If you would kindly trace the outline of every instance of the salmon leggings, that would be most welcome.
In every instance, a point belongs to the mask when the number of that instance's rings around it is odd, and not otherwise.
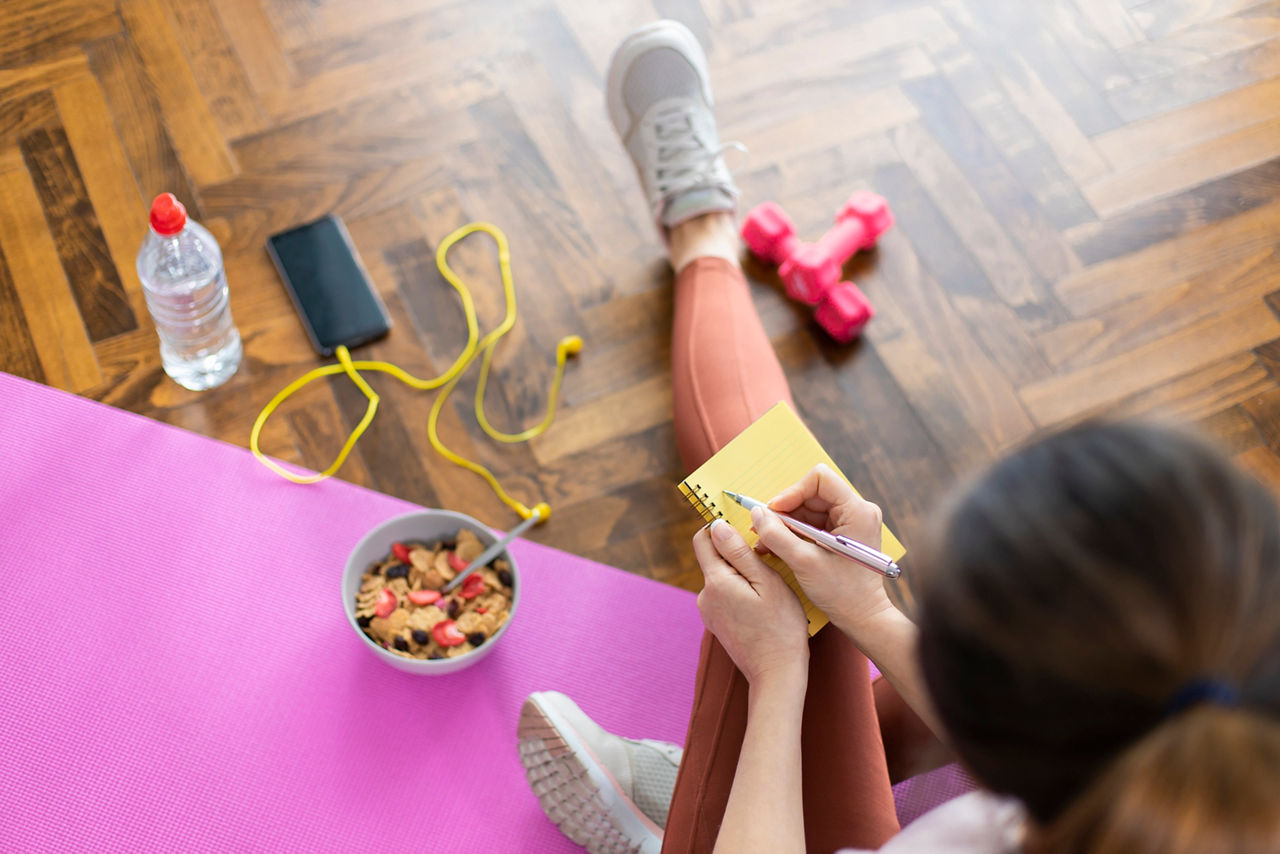
[[[890,763],[896,742],[917,739],[926,729],[885,681],[869,682],[867,658],[834,626],[829,624],[811,640],[810,675],[802,723],[803,798],[807,851],[831,852],[843,847],[878,848],[899,830],[891,787]],[[788,383],[755,309],[744,276],[735,263],[719,258],[696,258],[676,278],[672,358],[675,429],[685,471],[692,471],[779,400],[792,401]],[[710,632],[703,635],[690,724],[664,836],[663,853],[712,852],[735,774],[747,720],[748,683]]]

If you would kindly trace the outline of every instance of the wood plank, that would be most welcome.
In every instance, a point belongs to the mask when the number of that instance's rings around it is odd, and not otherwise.
[[[801,416],[840,468],[864,496],[880,505],[888,523],[906,542],[919,542],[935,503],[959,473],[990,458],[990,452],[973,444],[966,450],[950,443],[959,432],[908,402],[916,390],[902,387],[880,346],[865,349],[853,370],[840,370],[817,358],[820,347],[812,335],[794,334],[776,343],[779,360],[790,378]]]
[[[159,106],[165,117],[165,126],[186,172],[198,184],[212,183],[229,179],[237,173],[238,169],[213,116],[180,49],[162,0],[122,0],[120,10]]]
[[[973,119],[996,147],[1011,171],[1032,195],[1056,228],[1064,229],[1096,218],[1074,180],[1059,161],[1074,162],[1080,159],[1070,135],[1043,134],[1029,116],[1036,115],[1035,123],[1043,120],[1037,115],[1043,108],[1022,100],[1022,92],[1012,98],[995,74],[966,47],[957,47],[935,57],[940,69]],[[1052,110],[1062,110],[1054,98],[1046,93]],[[1077,129],[1076,137],[1084,139]]]
[[[411,14],[415,6],[447,14],[459,8],[465,9],[469,3],[453,0],[444,0],[440,2],[409,4],[399,0],[327,0],[321,4],[310,4],[310,26],[313,32],[312,38],[306,39],[291,47],[291,52],[295,54],[334,34],[349,32],[356,26],[367,28],[366,32],[387,25],[401,25],[402,32],[409,32],[403,25],[406,20],[415,20],[422,15]],[[457,19],[449,18],[451,24]]]
[[[180,3],[168,4],[167,11],[177,44],[188,62],[200,92],[204,98],[222,137],[232,139],[261,130],[263,118],[247,74],[226,33],[211,0],[185,0]]]
[[[1112,129],[1122,124],[1121,119],[1104,95],[1105,81],[1089,79],[1063,46],[1056,28],[1038,19],[1037,5],[1007,0],[945,0],[941,4],[950,23],[978,54],[1001,58],[1016,56],[1025,61],[1047,88],[1052,91],[1080,130],[1088,137]]]
[[[1149,291],[1128,301],[1096,313],[1078,323],[1059,326],[1038,336],[1037,341],[1055,368],[1079,368],[1164,336],[1187,324],[1241,305],[1259,305],[1276,286],[1276,279],[1280,272],[1280,251],[1263,249],[1226,266],[1166,287]]]
[[[1132,6],[1131,13],[1136,23],[1152,38],[1159,38],[1219,19],[1261,4],[1264,0],[1141,0]]]
[[[1241,407],[1250,417],[1260,437],[1271,451],[1280,453],[1280,388],[1273,387],[1252,396],[1241,403]]]
[[[297,46],[320,38],[323,34],[316,25],[315,12],[316,4],[307,0],[260,0],[263,4],[265,12],[273,27],[278,33],[282,44],[287,50]],[[370,5],[374,5],[379,0],[370,0]]]
[[[1256,305],[1244,305],[1179,330],[1162,338],[1081,370],[1060,375],[1020,388],[1019,396],[1037,425],[1044,426],[1061,423],[1098,408],[1251,348],[1280,336],[1280,322],[1269,312],[1259,312]]]
[[[1013,309],[1035,305],[1047,299],[1047,290],[1043,281],[1013,244],[1002,226],[986,208],[981,198],[940,146],[918,125],[907,125],[895,129],[890,135],[905,164],[911,169],[963,243],[967,245],[995,293]]]
[[[613,438],[580,452],[562,457],[545,471],[552,476],[540,478],[546,487],[546,498],[554,507],[580,504],[607,493],[657,477],[669,480],[673,494],[663,502],[677,507],[683,499],[676,490],[675,484],[687,474],[679,462],[673,424],[668,421],[631,435]]]
[[[269,235],[309,221],[334,211],[345,217],[358,218],[432,190],[447,187],[453,175],[441,157],[431,157],[413,160],[369,171],[335,183],[319,183],[309,174],[284,172],[240,177],[201,189],[201,206],[211,227],[218,218],[227,222],[227,233],[219,237],[224,251],[237,252],[261,248]]]
[[[488,22],[493,26],[483,31],[483,38],[495,46],[496,55],[478,56],[466,34],[457,32],[442,34],[426,49],[421,44],[402,44],[400,50],[378,56],[358,65],[343,66],[307,77],[298,76],[285,87],[258,90],[259,99],[267,119],[284,124],[385,92],[389,79],[401,85],[412,85],[430,81],[441,100],[448,99],[455,107],[470,102],[476,90],[490,92],[486,79],[493,64],[502,61],[505,53],[513,53],[519,42],[526,12],[520,7],[515,12],[475,23],[478,29]]]
[[[1253,7],[1243,14],[1203,22],[1195,28],[1183,30],[1165,37],[1151,39],[1124,52],[1123,59],[1138,79],[1164,74],[1261,44],[1280,35],[1280,5],[1270,2]]]
[[[397,281],[397,290],[401,295],[422,348],[432,367],[433,374],[443,373],[452,365],[467,343],[467,334],[463,312],[458,296],[439,272],[434,261],[434,248],[420,238],[388,250],[384,254]]]
[[[16,101],[31,95],[38,95],[62,83],[89,74],[89,67],[84,51],[69,49],[48,60],[12,68],[0,68],[0,100],[5,102]]]
[[[374,489],[402,497],[427,507],[438,507],[442,505],[423,464],[422,458],[409,436],[409,428],[397,407],[382,406],[355,449]],[[346,377],[338,376],[328,382],[341,423],[341,432],[349,433],[363,416],[367,402],[362,392]],[[389,387],[394,381],[380,375],[366,378],[380,395],[389,393]],[[324,465],[325,456],[316,465]]]
[[[817,240],[831,227],[836,213],[853,192],[863,189],[874,189],[869,179],[877,169],[901,164],[901,156],[886,133],[856,138],[827,149],[796,157],[782,157],[765,169],[741,174],[744,197],[756,200],[773,199],[787,211],[795,223],[797,233],[802,239]]]
[[[202,212],[196,191],[174,149],[153,86],[133,45],[126,35],[118,34],[86,45],[90,68],[101,87],[111,113],[116,134],[122,143],[143,197],[149,199],[163,192],[172,192],[180,198],[193,216],[199,218]]]
[[[1084,193],[1101,217],[1108,218],[1120,212],[1200,185],[1280,157],[1280,116],[1272,119],[1178,151],[1166,157],[1150,159],[1128,171],[1111,175],[1083,187]]]
[[[0,252],[0,371],[38,382],[47,382],[22,305],[2,252]],[[0,181],[6,177],[0,174]]]
[[[21,150],[41,201],[46,221],[91,340],[97,341],[133,330],[138,327],[129,300],[112,259],[65,132],[61,128],[35,130],[22,137]]]
[[[532,108],[538,101],[536,92],[554,90],[570,94],[585,85],[596,86],[595,78],[585,79],[589,71],[582,56],[580,64],[571,62],[574,46],[557,15],[540,15],[535,18],[537,41],[545,47],[539,59],[533,56],[515,57],[509,66],[510,72],[501,81],[516,118],[538,151],[587,151],[592,145],[569,110],[559,104]],[[567,158],[551,157],[545,160],[556,185],[566,197],[581,200],[575,205],[588,240],[595,247],[635,244],[651,233],[652,221],[620,188],[628,192],[634,189],[633,171],[624,175],[625,183],[619,184],[598,157]],[[571,66],[570,76],[559,79],[550,69],[559,65]],[[610,126],[608,131],[610,150],[623,154]]]
[[[1102,36],[1112,48],[1122,49],[1141,42],[1147,38],[1147,34],[1139,24],[1136,14],[1123,6],[1110,0],[1073,0],[1080,12],[1093,22]]]
[[[1253,351],[1259,361],[1270,373],[1273,378],[1280,382],[1280,341],[1271,341],[1258,346]]]
[[[0,251],[4,257],[4,307],[0,314],[6,324],[4,355],[6,369],[68,391],[82,391],[100,380],[96,359],[71,288],[64,273],[54,241],[48,231],[38,194],[17,151],[11,151],[0,159]]]
[[[405,90],[396,90],[358,106],[316,116],[240,140],[234,147],[238,161],[246,172],[260,174],[293,172],[312,182],[336,182],[383,167],[394,167],[406,161],[432,155],[441,160],[477,136],[466,109],[438,110],[428,114],[414,107]]]
[[[1236,404],[1199,420],[1196,424],[1197,428],[1209,436],[1229,453],[1235,455],[1262,445],[1262,440],[1252,419],[1240,404]]]
[[[406,45],[420,46],[424,53],[431,52],[434,42],[474,29],[479,21],[490,20],[510,10],[510,4],[497,0],[473,0],[467,3],[436,3],[414,10],[412,6],[382,7],[396,13],[396,17],[380,21],[375,7],[372,21],[367,1],[360,10],[347,4],[346,12],[350,17],[339,25],[333,20],[335,15],[343,13],[327,4],[321,7],[329,28],[318,30],[323,36],[302,41],[287,52],[291,64],[299,78],[309,78],[347,67],[357,67],[393,53],[403,52]]]
[[[578,284],[584,281],[599,282],[609,279],[612,266],[595,253],[581,216],[566,201],[543,152],[536,147],[508,98],[502,97],[480,101],[470,108],[481,139],[497,139],[502,141],[471,152],[478,164],[492,157],[497,180],[463,180],[463,202],[472,209],[490,211],[500,221],[511,224],[509,231],[516,281],[538,281],[541,299],[521,302],[522,322],[516,326],[516,334],[529,336],[543,354],[551,351],[562,336],[583,331],[576,318]],[[542,354],[529,366],[532,389],[544,387],[546,375],[536,371],[547,364]]]
[[[1229,357],[1186,375],[1138,393],[1116,404],[1097,410],[1113,416],[1159,417],[1182,423],[1201,421],[1227,408],[1235,407],[1275,387],[1275,382],[1256,358],[1246,352]]]
[[[0,16],[0,69],[40,62],[57,56],[69,48],[75,48],[84,42],[104,37],[120,31],[121,26],[113,0],[5,0],[4,14]]]
[[[1074,0],[1048,0],[1026,6],[1034,11],[1043,29],[1054,33],[1057,41],[1082,75],[1100,90],[1131,81],[1131,73],[1122,59],[1123,55],[1144,46],[1128,45],[1125,51],[1116,50],[1100,32],[1097,19],[1085,13]]]
[[[819,20],[820,27],[802,39],[778,39],[776,28],[767,21],[744,21],[733,30],[734,48],[731,58],[713,63],[712,70],[718,99],[728,102],[744,94],[781,84],[801,87],[830,73],[831,57],[839,57],[842,65],[911,44],[949,42],[954,38],[949,26],[935,8],[905,6],[885,14],[844,26],[831,26],[829,21]]]
[[[579,403],[561,414],[557,420],[556,429],[532,441],[531,446],[537,460],[544,465],[571,454],[575,454],[610,437],[633,435],[668,421],[671,417],[672,403],[669,377],[657,376],[634,385],[626,389]]]
[[[111,259],[128,296],[134,317],[141,318],[147,314],[142,288],[136,273],[135,258],[148,229],[148,206],[130,169],[127,156],[118,137],[102,92],[93,78],[86,76],[62,83],[53,91],[67,139],[74,153],[89,198],[110,252]]]
[[[58,120],[56,106],[47,91],[39,91],[26,96],[0,102],[0,146],[8,147],[15,143],[20,136],[33,130],[56,124]]]
[[[1002,381],[1009,377],[1019,384],[1049,375],[1049,367],[1026,331],[1054,321],[1059,310],[1051,299],[1014,308],[1005,303],[973,260],[972,252],[962,241],[911,172],[903,166],[888,166],[877,170],[874,185],[889,201],[898,225],[888,236],[901,230],[919,261],[941,285],[941,292],[917,293],[918,303],[901,303],[911,311],[893,324],[898,330],[932,322],[932,314],[947,314],[951,308],[958,312],[997,368],[993,371]],[[883,299],[895,300],[902,292],[902,280],[917,274],[911,263],[890,274],[894,260],[888,251],[879,252],[882,268],[859,276],[878,306]],[[882,275],[887,286],[876,288],[876,282]]]
[[[1261,81],[1179,109],[1130,124],[1094,138],[1093,143],[1117,172],[1137,168],[1154,158],[1173,153],[1259,124],[1280,115],[1280,77]]]
[[[1235,461],[1245,470],[1271,489],[1276,496],[1280,499],[1280,456],[1267,447],[1258,446],[1235,456]]]
[[[572,389],[567,394],[566,402],[578,403],[623,389],[647,377],[665,373],[669,367],[671,344],[671,321],[673,313],[673,292],[669,287],[657,287],[637,293],[620,296],[583,311],[581,317],[590,357],[580,360],[574,367]]]
[[[277,33],[263,11],[261,0],[217,0],[213,7],[228,38],[232,49],[245,73],[249,85],[256,96],[285,90],[293,84],[294,73]]]
[[[910,235],[920,232],[920,223],[937,222],[936,215],[928,206],[908,205],[910,185],[904,168],[888,168],[878,171],[874,183],[895,205],[901,226],[882,237],[879,274],[895,284],[893,288],[876,289],[878,307],[885,313],[902,319],[892,325],[903,332],[883,340],[871,326],[867,331],[894,377],[913,398],[913,405],[937,420],[938,430],[945,428],[951,437],[943,444],[950,452],[965,448],[964,459],[974,458],[973,448],[999,448],[1028,433],[1031,425],[1007,378],[976,339],[983,327],[972,329],[950,305],[951,293],[959,292],[952,274],[938,271],[958,269],[963,262],[940,241],[930,241],[927,250]],[[906,240],[912,239],[924,254],[918,258]],[[941,235],[948,230],[930,225],[926,232]],[[1006,351],[1001,364],[1013,362]]]
[[[1227,54],[1109,90],[1105,95],[1113,109],[1126,123],[1138,121],[1183,107],[1280,74],[1280,39],[1273,39],[1242,51]],[[1118,125],[1105,129],[1114,130]]]
[[[971,182],[992,214],[1004,222],[1009,234],[1042,276],[1050,280],[1079,267],[1079,263],[1034,199],[1019,183],[1001,159],[990,141],[976,125],[945,80],[934,78],[912,81],[904,88],[920,110],[922,126],[935,136],[957,165],[971,176]]]
[[[1058,282],[1055,289],[1059,298],[1075,317],[1085,317],[1128,299],[1222,267],[1252,254],[1265,251],[1274,244],[1274,236],[1280,228],[1280,204],[1273,203],[1219,221],[1206,227],[1192,230],[1124,257],[1094,265]]]
[[[900,89],[892,88],[870,93],[853,93],[824,103],[820,108],[808,110],[786,121],[774,122],[772,111],[757,111],[758,119],[745,126],[743,122],[734,126],[734,132],[747,146],[749,150],[769,159],[776,158],[784,152],[789,156],[806,154],[814,150],[828,148],[850,139],[851,130],[844,122],[846,117],[856,112],[864,116],[852,133],[871,135],[911,121],[919,117],[916,108]]]
[[[1173,196],[1151,202],[1123,212],[1105,223],[1089,224],[1069,230],[1065,235],[1084,264],[1093,264],[1122,255],[1129,254],[1196,228],[1274,202],[1280,189],[1280,157],[1214,180]]]

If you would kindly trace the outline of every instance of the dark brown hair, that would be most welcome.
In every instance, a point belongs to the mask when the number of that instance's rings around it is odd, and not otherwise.
[[[958,494],[921,561],[920,656],[929,691],[956,752],[989,789],[1019,797],[1041,830],[1027,849],[1081,852],[1280,851],[1280,517],[1269,493],[1210,446],[1177,430],[1134,423],[1087,423],[1033,443],[1004,460]],[[1206,678],[1238,690],[1238,703],[1171,709],[1170,702],[1184,685]]]

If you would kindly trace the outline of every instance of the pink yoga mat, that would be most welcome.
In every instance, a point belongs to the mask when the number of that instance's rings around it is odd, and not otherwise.
[[[524,584],[520,610],[498,649],[471,669],[448,677],[416,677],[388,668],[366,650],[344,619],[338,584],[346,553],[370,527],[413,506],[336,480],[304,487],[277,478],[240,449],[0,373],[0,849],[30,851],[431,851],[538,852],[577,850],[546,820],[525,784],[514,741],[520,702],[533,689],[563,689],[604,726],[625,735],[683,741],[701,629],[693,595],[530,542],[514,545]]]

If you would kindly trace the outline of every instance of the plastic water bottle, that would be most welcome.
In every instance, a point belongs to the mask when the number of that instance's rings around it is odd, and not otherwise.
[[[172,193],[164,193],[155,198],[150,213],[150,231],[139,251],[136,264],[146,301],[158,334],[164,371],[177,383],[191,390],[205,390],[222,384],[236,372],[242,357],[242,342],[232,319],[221,250],[209,230],[187,218],[186,210]]]

